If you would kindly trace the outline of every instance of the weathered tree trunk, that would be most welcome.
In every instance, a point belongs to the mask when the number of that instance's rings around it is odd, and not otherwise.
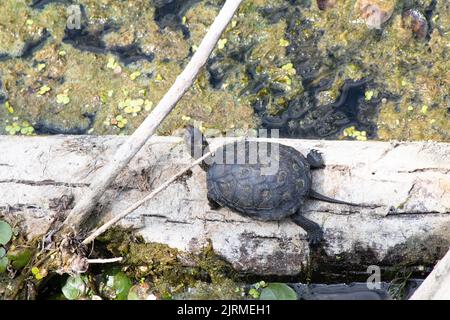
[[[313,186],[316,191],[334,198],[364,204],[370,207],[353,207],[309,200],[304,207],[305,215],[322,225],[325,232],[326,246],[319,256],[321,270],[363,272],[368,264],[375,264],[381,267],[410,266],[420,268],[433,265],[446,251],[450,241],[450,144],[427,142],[398,143],[300,140],[280,139],[281,143],[290,145],[305,153],[313,148],[323,152],[327,168],[313,172]],[[190,175],[176,182],[123,221],[120,225],[134,227],[147,241],[160,242],[187,251],[197,251],[211,240],[215,251],[227,259],[239,271],[260,274],[293,275],[305,271],[310,262],[310,253],[304,231],[290,221],[274,222],[261,222],[242,217],[226,209],[212,211],[207,204],[205,173],[197,166]],[[0,137],[0,212],[21,220],[30,237],[44,231],[58,210],[50,200],[72,194],[77,199],[86,192],[94,176],[126,139],[122,137],[64,136],[47,137]],[[136,156],[103,197],[105,216],[118,214],[191,162],[180,137],[153,137]],[[221,143],[222,139],[214,139],[211,143]]]

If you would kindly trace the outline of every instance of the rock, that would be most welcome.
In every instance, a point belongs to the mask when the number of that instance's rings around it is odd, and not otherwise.
[[[324,10],[329,9],[335,7],[336,3],[336,0],[317,0],[317,5],[320,10]]]
[[[424,39],[428,33],[428,22],[426,18],[423,13],[416,9],[411,9],[404,12],[402,16],[403,27],[408,29],[412,31],[415,36],[419,39]]]
[[[358,0],[355,5],[355,8],[358,14],[365,22],[368,27],[372,29],[381,29],[381,25],[387,21],[391,16],[393,12],[395,5],[396,1],[390,0]]]

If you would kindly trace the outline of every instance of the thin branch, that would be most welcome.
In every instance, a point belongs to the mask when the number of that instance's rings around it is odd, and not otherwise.
[[[239,6],[242,0],[227,0],[190,61],[184,70],[177,78],[175,82],[152,112],[136,130],[123,145],[120,146],[113,157],[109,162],[93,180],[87,193],[78,201],[76,205],[69,214],[63,224],[64,230],[70,230],[79,231],[82,224],[89,216],[105,191],[111,185],[118,175],[148,140],[155,132],[158,127],[175,106],[185,93],[192,85],[195,79],[207,60],[228,24],[231,20]]]
[[[110,263],[121,262],[123,259],[123,257],[116,257],[118,258],[101,259],[89,259],[87,260],[89,264],[105,264]]]
[[[116,216],[92,232],[92,234],[83,241],[83,244],[88,244],[94,240],[97,237],[103,233],[120,220],[128,215],[138,208],[146,202],[154,197],[183,175],[189,170],[195,166],[199,164],[208,157],[214,153],[212,152],[208,152],[191,164],[178,172],[168,180],[141,200],[138,201],[129,207],[122,213]]]

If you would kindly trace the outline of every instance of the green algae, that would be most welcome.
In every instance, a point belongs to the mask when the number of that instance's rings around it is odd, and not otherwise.
[[[30,8],[24,0],[15,1],[7,0],[0,4],[3,14],[0,23],[0,52],[12,57],[0,62],[0,77],[6,97],[5,107],[0,109],[0,132],[7,133],[6,127],[14,123],[29,122],[32,126],[41,119],[62,127],[81,125],[86,121],[82,115],[86,112],[95,112],[96,118],[91,134],[130,134],[139,125],[165,93],[197,47],[220,8],[220,1],[203,1],[191,7],[183,16],[182,23],[189,29],[190,37],[185,39],[181,32],[167,28],[162,32],[153,19],[155,10],[150,1],[138,0],[131,7],[125,2],[109,0],[100,1],[80,0],[89,17],[88,24],[91,29],[106,22],[119,26],[103,36],[106,47],[117,45],[127,46],[137,41],[144,52],[155,54],[154,60],[124,65],[113,55],[81,51],[62,41],[68,15],[63,4],[53,3],[40,10]],[[450,15],[447,2],[438,0],[431,18],[433,30],[428,41],[416,39],[411,31],[403,24],[401,15],[404,9],[412,7],[423,11],[432,4],[431,0],[416,1],[412,0],[397,1],[391,18],[378,30],[369,29],[357,14],[354,0],[338,1],[334,8],[320,11],[313,0],[311,7],[301,6],[301,14],[313,24],[313,29],[304,29],[303,36],[311,37],[311,32],[324,31],[317,44],[316,53],[323,62],[317,81],[331,75],[333,80],[330,88],[317,94],[319,104],[331,103],[336,100],[345,80],[356,80],[369,77],[393,97],[381,105],[377,122],[379,139],[420,140],[427,139],[449,141],[449,65],[448,52]],[[251,129],[258,126],[259,121],[253,114],[252,103],[259,99],[269,99],[268,114],[279,115],[286,110],[288,102],[304,92],[300,76],[293,73],[296,67],[286,49],[289,43],[285,36],[287,26],[285,17],[271,24],[261,13],[261,9],[283,7],[283,1],[245,1],[221,39],[211,58],[221,57],[217,65],[230,67],[223,82],[217,89],[210,86],[211,77],[205,69],[194,85],[158,130],[160,134],[171,134],[192,119],[202,121],[204,127],[225,130],[235,128]],[[46,29],[51,35],[29,59],[18,58],[27,42],[39,39]],[[244,91],[252,82],[245,70],[250,65],[255,66],[257,79],[263,79],[264,85],[257,93]],[[120,108],[122,102],[130,100],[146,100],[147,108]],[[235,60],[230,55],[247,47],[251,48],[244,62]],[[282,96],[273,96],[273,87],[283,91]],[[421,111],[423,105],[427,106],[427,112]]]
[[[448,76],[450,68],[448,45],[450,40],[448,30],[450,19],[448,4],[444,1],[437,1],[433,16],[434,29],[428,42],[416,39],[412,31],[403,26],[401,15],[405,7],[419,8],[423,11],[430,6],[432,1],[397,1],[393,15],[383,27],[381,33],[367,28],[364,23],[356,23],[352,1],[344,1],[336,3],[336,8],[325,11],[312,10],[307,13],[314,21],[317,28],[326,30],[318,45],[318,49],[325,52],[328,48],[333,48],[333,56],[342,64],[337,68],[344,68],[346,76],[351,79],[369,76],[384,90],[393,96],[381,105],[378,120],[378,138],[382,140],[396,139],[401,140],[435,140],[448,141],[450,129],[448,108],[450,104],[450,85]],[[421,112],[423,104],[429,106],[426,112]],[[412,107],[412,112],[408,112],[408,108]]]
[[[211,299],[240,298],[240,291],[236,290],[239,286],[236,274],[230,264],[215,253],[211,245],[207,246],[197,254],[189,254],[159,243],[146,243],[141,239],[132,235],[129,231],[116,228],[106,233],[98,239],[112,255],[125,257],[122,265],[126,266],[123,270],[135,281],[150,283],[154,293],[163,298],[179,298],[188,296],[192,299],[206,298]]]
[[[115,61],[114,69],[110,67],[112,56],[80,51],[62,42],[67,15],[60,4],[47,5],[42,11],[28,9],[22,1],[21,7],[24,11],[23,16],[33,14],[39,17],[38,21],[48,21],[52,26],[52,38],[29,60],[9,59],[0,63],[2,70],[1,78],[7,93],[8,103],[15,106],[13,115],[5,112],[4,107],[0,113],[2,119],[11,121],[12,116],[33,122],[44,119],[51,123],[66,125],[69,123],[76,124],[83,122],[82,112],[96,112],[96,121],[92,133],[97,134],[108,134],[131,133],[152,109],[148,105],[157,103],[176,78],[187,58],[195,40],[194,36],[187,43],[179,33],[172,31],[161,33],[153,19],[153,8],[149,6],[150,1],[137,1],[132,8],[124,2],[107,1],[101,5],[94,1],[80,1],[88,8],[92,24],[102,19],[115,22],[125,19],[121,12],[127,11],[126,18],[136,22],[129,26],[128,21],[121,21],[132,30],[120,29],[116,32],[108,33],[104,40],[107,45],[110,43],[126,45],[134,41],[134,34],[141,34],[140,43],[143,48],[148,48],[157,56],[153,62],[144,61],[128,66]],[[160,129],[160,134],[169,134],[186,122],[180,118],[184,115],[189,114],[207,122],[210,126],[225,129],[223,114],[228,114],[228,125],[233,123],[239,127],[250,120],[252,112],[250,108],[239,104],[231,92],[211,92],[197,83],[196,87],[189,91]],[[118,116],[126,117],[124,113],[119,107],[120,102],[129,99],[146,99],[148,107],[140,112],[132,112],[132,117],[127,117],[128,123],[121,128],[110,121]],[[203,5],[199,9],[203,11],[209,11],[211,19],[200,22],[196,15],[187,14],[186,22],[195,25],[200,39],[204,34],[209,24],[217,13],[220,7]],[[15,5],[11,1],[0,4],[3,12],[15,12]],[[15,27],[14,21],[10,21],[7,30],[1,34],[12,33]],[[113,96],[105,96],[106,92],[113,92]],[[11,51],[8,44],[4,49]],[[2,123],[0,130],[6,126]],[[201,15],[204,20],[207,15]]]

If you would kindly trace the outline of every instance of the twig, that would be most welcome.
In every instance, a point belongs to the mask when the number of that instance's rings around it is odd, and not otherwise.
[[[146,202],[154,197],[163,190],[193,167],[201,163],[205,159],[213,154],[213,152],[208,152],[191,164],[178,172],[168,180],[141,200],[138,201],[129,207],[122,213],[116,216],[92,232],[92,234],[83,241],[83,244],[88,244],[94,240],[97,237],[103,233],[113,225],[123,218],[131,213]]]
[[[419,287],[410,298],[410,300],[450,300],[450,249],[446,254],[436,265],[433,270]]]
[[[204,65],[226,27],[231,20],[235,12],[238,8],[242,0],[227,0],[190,61],[184,70],[177,78],[175,82],[152,112],[136,130],[123,145],[120,146],[113,157],[109,162],[100,172],[98,176],[94,178],[87,193],[81,198],[69,214],[63,224],[64,230],[73,230],[78,231],[83,223],[89,216],[101,197],[118,175],[141,148],[155,132],[158,127],[175,106],[187,90],[192,86],[193,82]]]
[[[103,264],[119,262],[123,260],[123,257],[116,257],[118,258],[101,259],[89,259],[87,260],[89,264]]]

